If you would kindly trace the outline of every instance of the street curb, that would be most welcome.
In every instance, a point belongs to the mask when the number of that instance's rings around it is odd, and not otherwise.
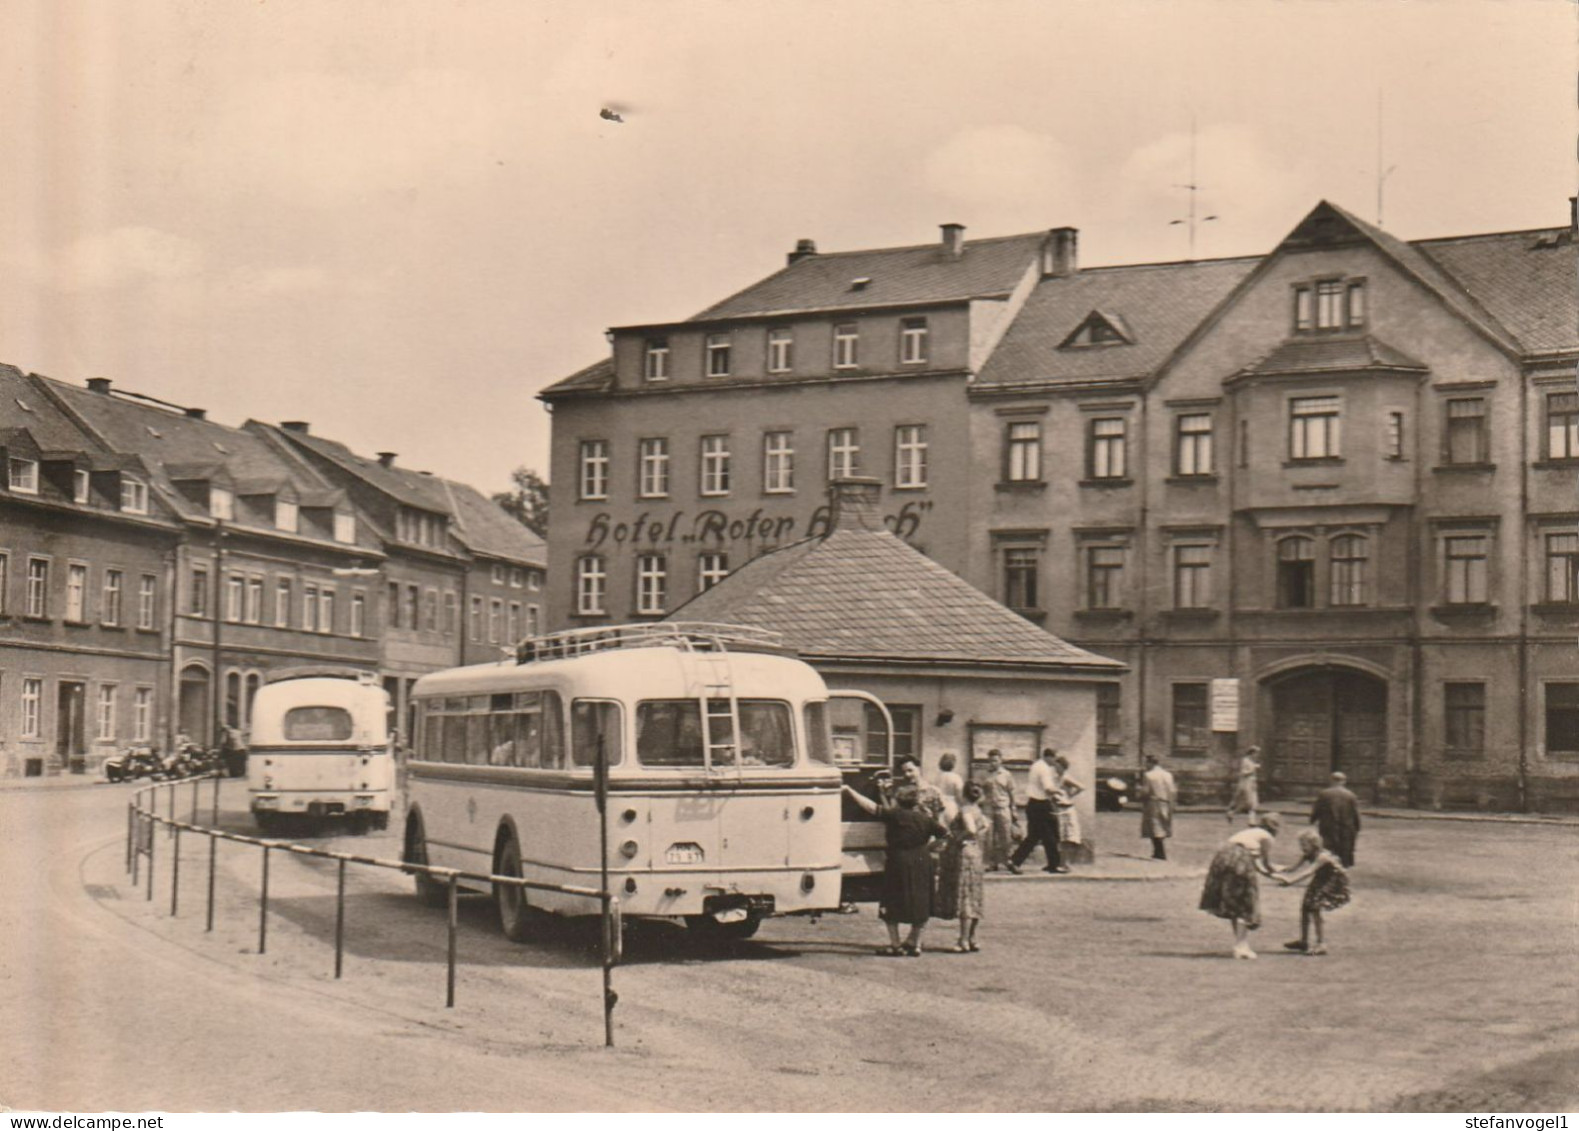
[[[1432,810],[1407,810],[1389,809],[1383,810],[1361,809],[1361,817],[1383,820],[1402,820],[1474,822],[1579,827],[1579,817],[1565,814],[1523,814],[1444,812]],[[1222,806],[1178,807],[1177,813],[1206,814],[1222,814]],[[1302,811],[1306,803],[1293,802],[1281,809],[1275,804],[1264,806],[1265,811],[1282,813],[1286,816],[1296,806]]]

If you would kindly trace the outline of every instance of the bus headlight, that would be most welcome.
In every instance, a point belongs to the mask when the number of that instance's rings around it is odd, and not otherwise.
[[[633,859],[639,851],[639,847],[636,841],[632,840],[627,840],[621,844],[620,849],[621,854],[628,859]]]

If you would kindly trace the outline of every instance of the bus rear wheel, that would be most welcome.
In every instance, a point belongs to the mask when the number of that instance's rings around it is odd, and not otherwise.
[[[524,887],[506,884],[495,884],[493,893],[503,933],[510,941],[525,942],[530,934],[529,918],[531,914]],[[505,838],[498,851],[495,872],[499,876],[519,877],[523,875],[519,849],[514,835]]]
[[[701,938],[716,941],[749,939],[756,934],[762,922],[762,915],[755,913],[749,913],[745,919],[721,924],[713,915],[693,915],[684,917],[687,928]]]
[[[429,863],[425,840],[425,830],[419,818],[414,817],[407,821],[404,850],[402,858],[405,863],[425,866]],[[448,901],[448,891],[445,885],[439,884],[427,872],[418,872],[414,874],[416,896],[423,905],[431,907],[447,906]]]

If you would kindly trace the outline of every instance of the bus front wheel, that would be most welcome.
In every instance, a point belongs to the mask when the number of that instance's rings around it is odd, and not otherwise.
[[[503,933],[510,941],[523,942],[530,936],[529,921],[530,911],[524,888],[509,884],[495,884],[493,893]],[[500,876],[519,877],[523,875],[519,849],[514,835],[505,838],[498,851],[495,873]]]
[[[429,863],[425,840],[425,831],[419,818],[414,817],[407,822],[403,859],[405,863],[425,866]],[[446,886],[437,882],[426,872],[414,872],[416,896],[421,904],[431,907],[448,906],[448,891]]]

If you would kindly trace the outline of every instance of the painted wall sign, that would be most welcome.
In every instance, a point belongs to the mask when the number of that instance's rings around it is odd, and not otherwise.
[[[1210,700],[1211,728],[1213,732],[1230,733],[1239,731],[1240,699],[1240,681],[1236,678],[1215,678],[1210,681]]]
[[[770,545],[827,534],[831,520],[831,509],[826,504],[816,509],[803,529],[797,516],[769,516],[759,507],[747,514],[716,509],[704,510],[689,516],[682,509],[668,513],[643,511],[628,521],[617,521],[609,512],[600,512],[590,520],[584,541],[586,549],[597,550],[607,545],[636,547],[684,545],[717,546],[739,541],[757,541]],[[896,513],[883,516],[884,526],[901,539],[910,540],[917,534],[923,519],[933,506],[931,500],[907,501]]]

